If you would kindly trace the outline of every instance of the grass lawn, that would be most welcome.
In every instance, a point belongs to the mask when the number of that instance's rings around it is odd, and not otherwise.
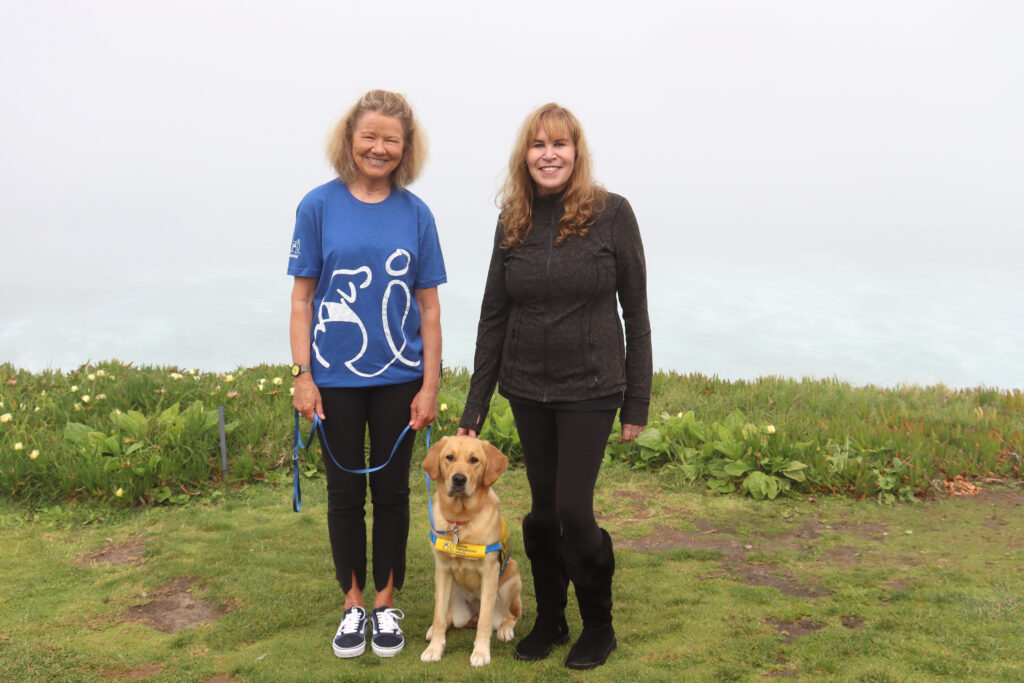
[[[334,658],[329,641],[339,623],[342,595],[334,579],[325,526],[325,498],[322,479],[304,480],[304,508],[298,515],[290,510],[290,481],[232,490],[217,500],[96,515],[96,509],[82,505],[28,519],[22,509],[0,501],[2,608],[0,612],[0,680],[145,680],[175,681],[584,680],[602,681],[757,680],[775,676],[817,681],[1024,680],[1024,571],[1024,489],[988,488],[981,495],[888,506],[840,497],[762,502],[695,489],[663,489],[659,476],[611,464],[603,468],[595,507],[616,544],[615,621],[619,645],[606,666],[589,672],[570,672],[561,664],[569,646],[560,647],[544,662],[522,663],[512,659],[512,644],[492,642],[492,665],[480,671],[469,666],[473,631],[451,633],[444,660],[430,665],[418,661],[432,613],[433,592],[423,474],[415,467],[408,577],[397,603],[405,612],[406,649],[396,659],[381,660],[369,652],[353,661]],[[528,563],[522,554],[519,523],[529,507],[525,471],[511,468],[497,484],[524,576],[524,618],[517,627],[517,638],[528,630],[535,612]],[[578,635],[579,616],[570,599],[569,628]]]

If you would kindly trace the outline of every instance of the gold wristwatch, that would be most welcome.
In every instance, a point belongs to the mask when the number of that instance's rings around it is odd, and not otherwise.
[[[297,364],[292,364],[291,369],[291,374],[293,377],[297,377],[304,372],[311,372],[311,366],[307,365]]]

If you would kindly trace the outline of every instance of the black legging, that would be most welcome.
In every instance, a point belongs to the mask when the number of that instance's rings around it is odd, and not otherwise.
[[[551,409],[512,402],[511,406],[522,445],[532,497],[531,520],[542,526],[560,525],[564,540],[574,554],[580,557],[588,557],[599,550],[602,545],[602,535],[593,514],[593,496],[599,469],[616,410],[578,411]]]
[[[379,466],[386,461],[398,437],[410,420],[410,404],[422,385],[422,379],[407,383],[363,388],[320,388],[325,413],[324,429],[331,452],[339,464],[350,470]],[[369,475],[373,516],[372,535],[374,584],[377,591],[384,589],[392,573],[396,590],[403,586],[406,563],[406,551],[409,529],[409,476],[415,433],[410,430],[386,467]],[[327,508],[328,528],[337,581],[346,594],[351,588],[353,571],[360,590],[365,586],[367,562],[365,508],[367,475],[342,472],[333,462],[324,447],[323,456],[327,482],[328,503]],[[367,465],[363,439],[368,425],[370,436],[370,457]]]

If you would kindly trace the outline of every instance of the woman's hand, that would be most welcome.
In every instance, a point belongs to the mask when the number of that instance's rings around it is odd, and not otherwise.
[[[414,430],[419,431],[434,421],[438,413],[438,395],[437,391],[424,387],[417,394],[410,405],[410,419],[409,426]]]
[[[631,441],[638,437],[645,427],[641,425],[622,424],[620,444]]]
[[[295,393],[293,399],[294,408],[304,417],[312,423],[314,412],[322,421],[325,417],[320,392],[313,381],[310,373],[303,373],[296,378],[294,382]]]
[[[469,436],[473,438],[477,438],[477,432],[473,430],[465,428],[459,427],[457,430],[457,436]]]

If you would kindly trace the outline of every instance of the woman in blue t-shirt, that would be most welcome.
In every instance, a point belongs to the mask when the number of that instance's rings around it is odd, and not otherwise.
[[[370,437],[369,467],[386,463],[394,443],[406,425],[418,431],[436,418],[441,350],[440,309],[436,287],[447,280],[433,216],[423,201],[404,188],[416,178],[425,159],[425,142],[406,99],[399,94],[375,89],[365,94],[341,119],[328,139],[327,154],[339,177],[308,192],[298,207],[287,272],[295,278],[291,298],[290,335],[294,382],[294,406],[307,420],[319,415],[332,456],[344,469],[365,469],[364,435],[368,426]],[[331,645],[337,657],[353,657],[364,653],[368,621],[373,652],[382,657],[395,656],[405,644],[397,621],[405,615],[394,607],[394,591],[403,585],[409,524],[409,469],[415,436],[407,434],[387,466],[369,475],[373,513],[373,579],[376,592],[372,612],[367,612],[361,593],[366,579],[366,526],[364,516],[367,475],[344,472],[324,453],[328,498],[328,528],[337,579],[344,593],[344,615]]]

